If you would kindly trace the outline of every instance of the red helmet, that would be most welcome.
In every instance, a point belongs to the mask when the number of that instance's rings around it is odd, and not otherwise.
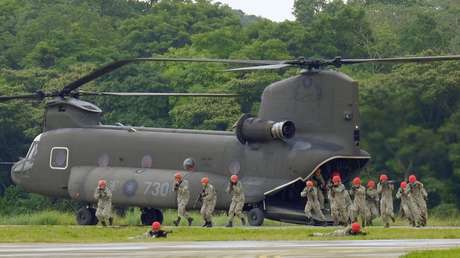
[[[182,180],[183,177],[181,173],[179,172],[178,171],[175,175],[175,179],[178,181]]]
[[[208,177],[203,177],[201,180],[201,184],[206,185],[210,182],[209,181]]]
[[[383,182],[388,181],[388,176],[386,174],[382,174],[381,176],[380,174],[380,181]]]
[[[400,187],[403,189],[405,189],[407,187],[407,183],[404,181],[400,183]]]
[[[99,179],[98,186],[99,188],[104,189],[106,188],[107,184],[106,180],[101,179],[100,181]]]
[[[231,182],[236,183],[238,182],[238,176],[236,175],[232,175],[230,178]]]
[[[341,183],[341,179],[340,176],[336,176],[338,175],[334,176],[332,179],[332,181],[334,184],[338,184]]]
[[[351,227],[351,231],[354,233],[359,233],[361,231],[361,227],[360,224],[355,222],[356,223],[352,223]]]
[[[409,178],[409,183],[413,184],[414,183],[418,180],[417,179],[415,175],[410,175]]]
[[[153,222],[151,226],[153,231],[157,231],[159,230],[161,226],[160,222],[156,221],[154,222]]]
[[[355,177],[352,182],[352,183],[354,186],[358,186],[361,185],[361,179],[359,177]]]
[[[313,187],[314,186],[313,181],[309,180],[306,182],[306,186],[309,187]]]
[[[375,181],[371,180],[369,180],[367,184],[367,187],[373,189],[375,189]]]

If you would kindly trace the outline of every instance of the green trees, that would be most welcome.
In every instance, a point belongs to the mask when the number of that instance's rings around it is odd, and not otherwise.
[[[39,1],[5,0],[0,2],[0,94],[31,92],[41,89],[57,89],[103,63],[126,57],[171,56],[250,59],[287,59],[301,56],[330,58],[340,56],[354,58],[411,55],[460,53],[460,3],[455,0],[352,0],[346,1],[296,0],[294,11],[297,20],[278,23],[252,16],[248,16],[207,0],[171,0],[149,1],[121,0],[77,0]],[[341,68],[348,74],[360,81],[363,142],[364,148],[372,153],[371,175],[375,177],[380,169],[387,169],[393,177],[402,178],[412,171],[416,171],[431,191],[431,207],[443,203],[460,205],[460,109],[460,86],[459,63],[451,62],[425,65],[361,66]],[[241,99],[131,98],[92,98],[104,111],[104,123],[121,122],[125,124],[150,126],[229,130],[242,112],[257,112],[262,91],[271,82],[285,78],[297,71],[260,72],[243,74],[222,72],[228,66],[220,65],[184,64],[173,65],[146,64],[138,66],[128,66],[86,86],[85,89],[112,91],[181,92],[234,92],[243,95]],[[40,130],[43,105],[38,103],[10,102],[0,104],[0,161],[12,161],[25,154],[29,143]],[[0,167],[2,183],[7,177],[8,167]]]

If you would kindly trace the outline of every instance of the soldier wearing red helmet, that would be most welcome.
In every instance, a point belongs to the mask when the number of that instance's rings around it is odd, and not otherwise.
[[[233,225],[233,220],[235,216],[239,218],[244,226],[246,223],[243,213],[243,209],[245,202],[245,197],[243,187],[237,175],[232,175],[230,178],[230,182],[226,190],[226,192],[230,194],[232,197],[232,201],[230,205],[228,214],[229,218],[229,220],[226,226],[227,227],[232,227]]]
[[[214,211],[216,204],[217,199],[217,195],[215,189],[212,184],[209,183],[209,178],[205,177],[204,176],[201,180],[202,187],[203,187],[202,191],[200,195],[200,199],[202,202],[202,206],[200,212],[205,222],[202,227],[211,227],[213,226],[212,221],[212,214]]]
[[[306,220],[307,224],[313,224],[313,217],[312,210],[314,214],[314,215],[324,222],[326,221],[326,219],[320,208],[320,204],[318,198],[317,192],[317,188],[314,185],[313,181],[309,180],[307,181],[306,182],[306,186],[302,192],[300,193],[301,197],[307,198],[307,200],[304,212],[305,212]]]
[[[193,218],[187,213],[186,208],[190,198],[190,192],[188,186],[189,185],[187,180],[185,180],[180,172],[177,172],[175,175],[174,190],[177,194],[178,216],[177,220],[173,221],[174,225],[176,226],[180,225],[181,217],[183,217],[188,220],[188,225],[191,226],[193,221]]]
[[[414,226],[420,226],[421,220],[420,211],[415,204],[415,203],[412,196],[411,195],[407,190],[408,187],[406,182],[404,181],[400,183],[400,187],[397,192],[396,194],[396,198],[401,200],[400,208],[401,216],[402,217],[406,217],[411,225]]]
[[[379,195],[377,191],[375,181],[371,180],[369,180],[367,184],[366,195],[366,199],[369,212],[368,213],[368,218],[366,221],[368,225],[372,225],[372,221],[376,218],[379,217]]]
[[[97,207],[96,214],[95,214],[99,222],[104,226],[108,225],[106,224],[112,225],[113,223],[112,210],[112,193],[108,187],[107,188],[107,184],[106,180],[102,179],[98,181],[98,185],[95,191],[94,196],[94,197],[97,201]]]
[[[145,233],[144,237],[149,238],[166,238],[169,233],[172,233],[172,231],[166,231],[161,229],[161,225],[160,222],[156,221],[154,222],[153,222],[151,226],[151,230]]]
[[[381,174],[380,177],[380,181],[377,186],[377,191],[380,195],[380,211],[382,218],[385,227],[388,228],[390,224],[390,218],[394,223],[395,221],[393,207],[393,192],[394,188],[393,183],[388,180],[388,176],[385,174]]]
[[[421,218],[421,223],[422,227],[427,225],[428,214],[427,209],[427,205],[426,203],[428,195],[424,187],[423,183],[417,180],[416,176],[413,174],[409,176],[409,183],[407,189],[407,190],[413,198],[417,208],[420,210]]]
[[[324,236],[341,237],[346,236],[363,235],[367,235],[367,232],[361,230],[361,227],[359,223],[355,222],[343,229],[339,229],[333,232],[329,233],[314,233],[310,235],[313,236]]]
[[[366,189],[365,187],[361,185],[361,180],[359,177],[355,177],[352,182],[352,186],[350,192],[350,196],[353,197],[353,201],[352,210],[353,212],[352,217],[352,221],[358,221],[358,217],[361,217],[362,222],[364,227],[366,225],[366,221],[369,216],[369,210],[366,203]]]
[[[331,202],[331,214],[335,225],[347,225],[349,221],[350,217],[350,212],[348,209],[351,203],[351,200],[348,192],[345,188],[341,181],[341,177],[338,175],[334,175],[332,178],[332,185],[329,191],[329,196],[328,197]]]

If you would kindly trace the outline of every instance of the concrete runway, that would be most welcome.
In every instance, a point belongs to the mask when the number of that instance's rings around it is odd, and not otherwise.
[[[260,258],[271,257],[331,257],[335,258],[350,257],[397,257],[410,251],[415,250],[460,247],[460,239],[440,239],[432,240],[359,240],[351,241],[347,240],[339,241],[249,241],[207,242],[160,242],[136,243],[86,244],[0,244],[0,257],[154,257],[256,257]]]

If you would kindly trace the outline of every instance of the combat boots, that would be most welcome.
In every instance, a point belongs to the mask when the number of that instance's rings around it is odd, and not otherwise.
[[[104,226],[104,227],[108,225],[106,223],[103,219],[103,221],[101,221],[102,226]]]
[[[113,224],[113,218],[111,218],[113,217],[109,218],[109,225],[112,226]]]
[[[178,217],[177,220],[173,221],[173,223],[175,226],[179,226],[181,219],[181,217]]]
[[[207,227],[209,228],[213,227],[212,221],[208,221],[207,224],[206,228]]]
[[[233,222],[231,221],[229,221],[225,227],[233,227]]]
[[[193,218],[189,217],[188,219],[187,217],[188,222],[188,226],[191,226],[193,221]]]
[[[241,218],[242,225],[245,226],[246,226],[246,222],[245,218]]]

